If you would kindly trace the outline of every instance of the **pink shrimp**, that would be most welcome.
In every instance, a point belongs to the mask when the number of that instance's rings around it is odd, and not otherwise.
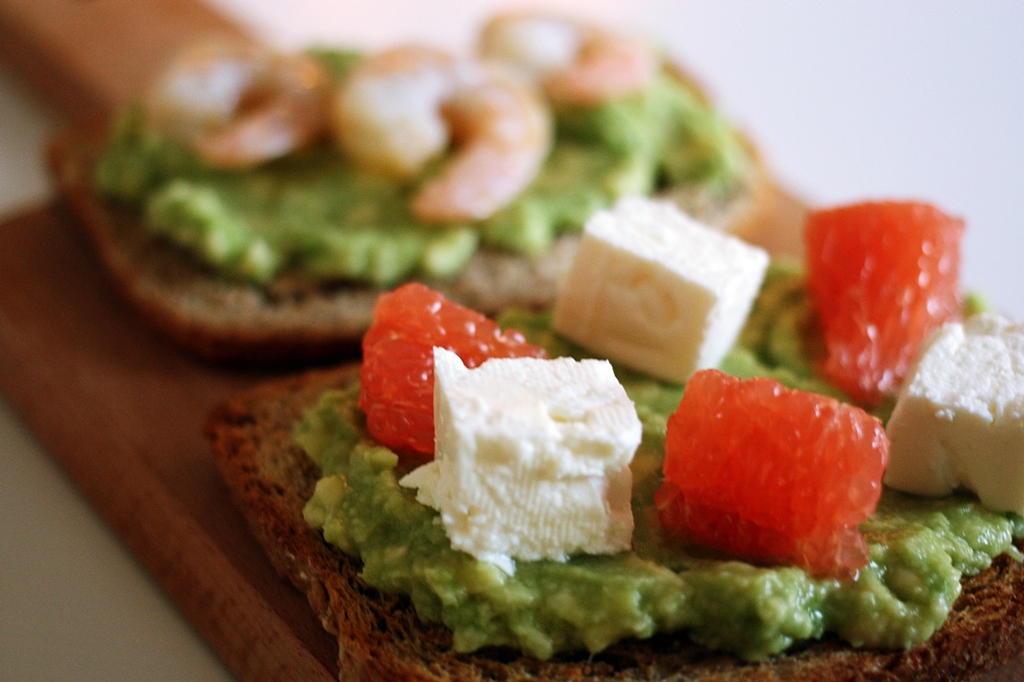
[[[249,43],[199,43],[177,56],[149,93],[145,103],[147,114],[154,124],[189,141],[200,155],[213,166],[224,168],[246,168],[283,155],[305,146],[327,133],[329,117],[330,78],[325,69],[311,58],[301,55],[276,54]]]
[[[475,60],[461,60],[435,49],[403,46],[367,58],[351,74],[337,98],[335,109],[335,134],[342,148],[359,164],[368,169],[407,179],[420,177],[429,163],[453,146],[454,151],[435,176],[426,180],[411,201],[412,214],[426,222],[449,222],[485,219],[519,195],[536,176],[552,144],[551,114],[535,86],[502,68]]]
[[[640,92],[649,86],[658,70],[660,61],[655,51],[645,43],[569,19],[534,13],[517,13],[498,16],[487,23],[482,30],[479,47],[480,54],[487,58],[506,61],[515,64],[542,82],[548,95],[556,103],[587,105]]]

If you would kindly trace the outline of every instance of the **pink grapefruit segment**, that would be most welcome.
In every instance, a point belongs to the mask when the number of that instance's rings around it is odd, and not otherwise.
[[[879,202],[856,204],[811,212],[807,220],[804,234],[807,260],[807,285],[821,325],[827,351],[823,375],[859,403],[872,407],[898,388],[925,338],[936,328],[960,315],[960,245],[964,229],[963,222],[928,204],[909,202]]]
[[[362,351],[360,406],[366,415],[368,431],[382,444],[402,454],[413,454],[426,458],[432,457],[434,449],[433,384],[433,348],[438,345],[458,354],[468,367],[475,367],[491,357],[546,357],[546,351],[527,342],[520,332],[513,330],[503,332],[496,323],[483,315],[449,300],[439,293],[419,283],[409,283],[380,296],[374,308],[372,324],[363,338]]]
[[[742,380],[715,370],[702,370],[689,378],[681,404],[669,419],[665,448],[664,481],[655,498],[663,528],[687,540],[756,562],[794,564],[816,575],[849,576],[868,562],[867,546],[857,526],[875,510],[882,490],[881,478],[888,460],[889,443],[880,421],[863,410],[822,395],[788,388],[769,378]]]

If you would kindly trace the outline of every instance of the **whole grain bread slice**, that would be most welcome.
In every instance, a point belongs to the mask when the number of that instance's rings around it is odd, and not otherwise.
[[[700,681],[806,680],[962,680],[1008,663],[993,679],[1008,680],[1024,672],[1024,631],[1024,568],[1007,556],[999,557],[990,569],[963,580],[961,594],[944,626],[925,644],[901,651],[857,650],[831,637],[754,664],[701,648],[681,636],[660,635],[649,640],[621,642],[594,656],[565,656],[544,662],[505,650],[489,650],[467,655],[454,652],[449,632],[441,626],[420,622],[407,598],[382,593],[361,582],[359,562],[327,545],[303,520],[302,511],[320,471],[290,440],[294,424],[327,388],[346,386],[359,377],[356,365],[316,371],[268,383],[224,403],[211,414],[204,431],[231,495],[277,571],[303,592],[326,629],[338,637],[341,680],[502,680],[508,682],[545,680]]]
[[[90,240],[119,292],[165,335],[207,360],[255,362],[286,361],[302,362],[352,356],[357,352],[359,339],[368,326],[379,289],[347,283],[316,284],[285,273],[265,289],[222,279],[183,251],[142,229],[141,216],[98,195],[93,184],[93,169],[105,143],[104,123],[67,129],[51,140],[47,159],[59,193]],[[559,281],[575,253],[578,237],[569,235],[559,238],[548,252],[530,257],[493,249],[480,249],[460,276],[449,280],[427,280],[428,285],[456,301],[489,315],[511,306],[539,309],[552,305]],[[759,163],[743,188],[726,206],[712,201],[698,192],[683,192],[677,197],[703,218],[742,236],[753,236],[777,214],[775,197],[782,195]]]

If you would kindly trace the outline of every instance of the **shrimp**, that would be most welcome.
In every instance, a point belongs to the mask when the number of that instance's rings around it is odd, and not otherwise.
[[[277,54],[248,43],[209,42],[195,45],[179,54],[149,92],[145,102],[147,116],[156,125],[188,141],[209,164],[222,168],[247,168],[296,150],[325,135],[329,128],[330,78],[325,68],[306,55]]]
[[[410,206],[414,216],[428,223],[483,220],[518,196],[536,176],[552,144],[552,117],[543,98],[534,85],[505,68],[476,60],[460,59],[435,49],[411,46],[396,48],[367,58],[353,71],[336,98],[334,129],[340,146],[362,167],[404,179],[418,178],[432,161],[453,146],[454,151],[435,176],[427,179],[413,196]]]
[[[570,19],[531,13],[517,13],[498,16],[487,23],[480,34],[479,51],[482,56],[515,64],[542,83],[549,97],[556,103],[588,105],[643,91],[650,85],[659,69],[660,61],[655,51],[647,43],[614,34]]]
[[[356,67],[337,94],[334,109],[334,132],[341,147],[362,167],[401,179],[411,178],[419,174],[429,160],[442,153],[450,143],[450,133],[441,113],[441,103],[450,96],[453,89],[453,69],[457,59],[443,51],[420,46],[404,46],[385,51],[365,59]]]
[[[534,88],[498,68],[481,68],[468,86],[458,87],[444,106],[444,112],[456,143],[462,146],[438,176],[424,184],[412,203],[413,213],[424,220],[445,222],[462,219],[479,220],[487,217],[519,195],[536,176],[548,154],[552,143],[552,118],[541,96]]]

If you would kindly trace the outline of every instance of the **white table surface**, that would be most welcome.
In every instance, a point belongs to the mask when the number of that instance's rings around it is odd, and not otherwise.
[[[823,205],[872,198],[918,198],[932,201],[967,220],[963,275],[966,286],[986,292],[998,308],[1017,319],[1024,319],[1021,269],[1024,241],[1024,3],[868,0],[851,3],[796,0],[766,3],[732,0],[566,0],[546,3],[612,22],[654,37],[681,57],[707,84],[725,110],[756,139],[776,172],[810,201]],[[0,680],[228,680],[232,675],[77,490],[0,396]],[[456,2],[320,0],[214,0],[283,47],[345,42],[374,47],[400,40],[424,40],[467,48],[475,25],[503,2],[483,0]],[[49,189],[40,154],[43,142],[60,123],[0,68],[0,215],[8,215],[47,198]]]

